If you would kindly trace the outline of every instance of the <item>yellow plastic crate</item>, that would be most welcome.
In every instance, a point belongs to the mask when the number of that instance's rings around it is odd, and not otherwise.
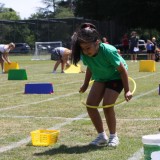
[[[55,144],[57,142],[60,131],[58,130],[34,130],[36,131],[32,131],[31,134],[32,144],[35,146],[47,146]]]
[[[72,65],[64,70],[65,73],[81,73],[81,65],[80,64],[76,65],[78,66]]]
[[[9,64],[5,62],[4,65],[4,70],[6,74],[10,69],[19,69],[19,64],[16,62],[11,62],[11,64]]]
[[[139,64],[139,71],[142,72],[155,72],[156,70],[156,68],[155,61],[151,60],[141,60]]]

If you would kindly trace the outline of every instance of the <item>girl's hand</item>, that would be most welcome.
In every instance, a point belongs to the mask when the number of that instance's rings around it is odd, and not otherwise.
[[[8,64],[11,64],[10,60],[9,62],[8,60]]]
[[[70,66],[70,64],[68,63],[66,63],[66,68],[67,70]]]
[[[83,84],[80,89],[79,91],[80,93],[84,93],[87,89],[89,84]]]
[[[129,91],[125,93],[125,97],[126,101],[129,101],[132,97],[132,93]]]

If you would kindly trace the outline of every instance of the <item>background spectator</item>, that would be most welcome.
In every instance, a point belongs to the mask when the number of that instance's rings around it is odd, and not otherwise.
[[[151,53],[152,53],[151,56],[152,56],[151,59],[154,60],[155,60],[155,56],[157,45],[155,36],[154,38],[153,36],[152,40]]]
[[[131,62],[135,61],[136,62],[137,62],[137,58],[138,46],[138,41],[137,34],[134,30],[131,34],[130,41],[129,42],[129,46],[131,57]]]
[[[152,59],[152,49],[153,43],[149,40],[147,40],[146,48],[147,50],[147,59],[150,60]]]
[[[103,43],[109,44],[108,39],[105,37],[102,38]]]
[[[123,53],[127,54],[129,49],[129,40],[127,34],[126,34],[122,37],[122,41]]]

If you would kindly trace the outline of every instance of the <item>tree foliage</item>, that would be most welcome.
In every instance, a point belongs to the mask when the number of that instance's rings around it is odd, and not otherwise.
[[[70,8],[63,7],[59,7],[57,11],[56,10],[55,18],[73,18],[74,16],[74,15]]]
[[[15,11],[11,8],[5,8],[3,4],[1,4],[0,7],[0,19],[2,20],[6,20],[4,19],[9,20],[20,20],[20,16],[15,12],[17,11]]]
[[[114,20],[129,27],[136,27],[151,28],[155,28],[160,29],[160,23],[158,23],[158,20],[160,16],[159,7],[160,9],[160,4],[159,0],[75,0],[76,7],[75,11],[75,15],[79,17],[90,18],[88,19],[105,20]]]
[[[29,17],[29,19],[42,18],[65,18],[74,17],[73,10],[71,8],[70,3],[71,5],[71,0],[42,0],[42,2],[44,5],[44,7],[38,8],[37,13],[33,14]]]
[[[4,4],[0,4],[0,20],[3,20],[1,21],[0,34],[0,39],[1,43],[8,43],[12,41],[15,42],[27,42],[27,36],[30,35],[30,31],[25,23],[16,21],[16,20],[20,20],[20,16],[18,15],[16,11],[15,11],[11,8],[5,8],[5,6]]]

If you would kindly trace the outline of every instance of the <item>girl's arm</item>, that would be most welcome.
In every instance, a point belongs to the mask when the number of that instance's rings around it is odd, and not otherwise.
[[[120,73],[122,81],[124,88],[125,96],[124,94],[126,101],[128,101],[132,98],[132,94],[129,88],[128,75],[127,71],[122,63],[120,63],[120,65],[117,69]]]
[[[10,64],[11,63],[8,57],[8,52],[4,52],[2,55],[2,59],[8,63]]]
[[[79,91],[80,92],[85,92],[87,89],[91,78],[92,74],[89,68],[87,67],[86,71],[85,78],[84,82]]]

